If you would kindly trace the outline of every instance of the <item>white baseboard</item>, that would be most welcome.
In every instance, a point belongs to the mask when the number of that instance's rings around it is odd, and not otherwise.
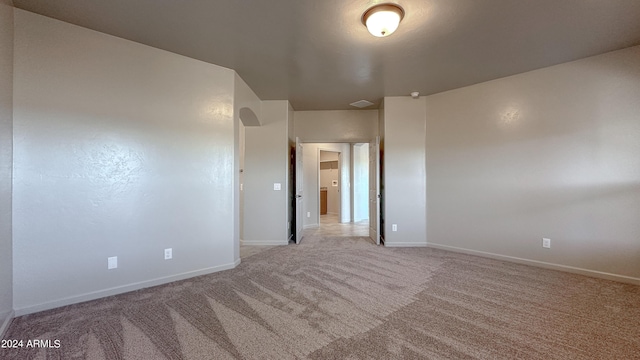
[[[319,228],[319,224],[311,224],[309,225],[305,225],[304,224],[303,229],[312,229]]]
[[[631,277],[581,268],[570,266],[522,258],[468,249],[439,244],[429,243],[428,247],[444,250],[462,253],[511,262],[534,266],[549,269],[562,271],[598,278],[637,285],[640,285],[640,278]]]
[[[93,300],[101,298],[138,290],[194,277],[213,273],[234,268],[240,263],[240,258],[232,263],[212,267],[159,278],[111,288],[68,297],[48,302],[15,309],[15,316],[21,316],[47,310],[69,305]]]
[[[250,246],[271,246],[288,245],[288,240],[244,240],[241,245]]]
[[[425,242],[391,242],[387,241],[383,243],[385,247],[427,247],[427,243]]]
[[[4,339],[4,336],[11,322],[15,316],[15,312],[12,310],[11,311],[7,313],[5,319],[1,325],[0,326],[0,339]]]

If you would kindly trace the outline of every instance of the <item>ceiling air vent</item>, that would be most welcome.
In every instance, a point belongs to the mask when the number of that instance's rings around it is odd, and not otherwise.
[[[360,100],[349,104],[352,106],[359,108],[364,108],[373,105],[373,103],[369,101],[365,100]]]

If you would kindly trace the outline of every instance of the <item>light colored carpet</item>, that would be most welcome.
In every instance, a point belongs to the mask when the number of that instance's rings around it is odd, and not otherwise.
[[[60,349],[23,350],[0,350],[1,359],[280,359],[418,359],[640,359],[640,287],[428,248],[406,249],[377,247],[364,237],[342,238],[306,236],[301,245],[275,247],[247,258],[235,269],[161,286],[17,318],[8,329],[5,339],[60,339]]]

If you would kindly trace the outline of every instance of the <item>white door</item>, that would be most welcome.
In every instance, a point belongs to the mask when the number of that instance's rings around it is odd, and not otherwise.
[[[380,152],[379,148],[380,138],[377,136],[375,140],[369,144],[369,222],[370,226],[369,231],[370,238],[378,245],[380,245],[380,183]]]
[[[295,218],[296,229],[295,230],[295,241],[298,245],[302,239],[303,235],[303,162],[302,155],[303,157],[302,145],[297,137],[296,138],[295,165]]]

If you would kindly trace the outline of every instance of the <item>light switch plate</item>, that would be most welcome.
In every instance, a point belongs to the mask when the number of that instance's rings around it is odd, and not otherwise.
[[[279,191],[281,190],[281,183],[274,183],[274,190]]]
[[[108,257],[108,268],[109,270],[114,269],[116,269],[118,266],[117,260],[117,256],[113,257]]]

